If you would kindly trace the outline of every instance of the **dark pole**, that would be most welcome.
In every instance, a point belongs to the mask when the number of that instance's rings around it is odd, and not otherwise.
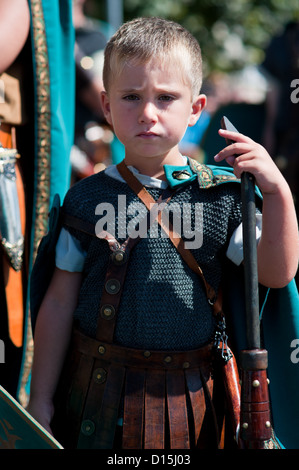
[[[270,410],[267,375],[268,359],[267,351],[261,348],[259,310],[258,275],[256,233],[256,219],[255,186],[254,177],[249,173],[245,172],[241,176],[242,219],[243,231],[244,270],[245,290],[245,304],[247,349],[240,352],[241,384],[240,438],[239,446],[251,449],[265,448],[265,442],[271,438]],[[222,128],[233,131],[238,132],[225,116],[221,122]],[[233,141],[227,141],[228,146]]]
[[[256,234],[256,216],[255,193],[255,187],[254,178],[250,173],[244,172],[241,176],[242,215],[244,264],[245,292],[245,296],[247,343],[248,349],[253,349],[260,348],[260,332],[259,309],[258,278],[257,257]]]

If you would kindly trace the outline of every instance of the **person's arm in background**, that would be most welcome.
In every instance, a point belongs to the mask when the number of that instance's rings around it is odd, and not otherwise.
[[[30,28],[30,14],[27,0],[2,0],[0,3],[0,43],[1,47],[0,62],[0,73],[3,73],[14,61],[23,48],[28,36]]]

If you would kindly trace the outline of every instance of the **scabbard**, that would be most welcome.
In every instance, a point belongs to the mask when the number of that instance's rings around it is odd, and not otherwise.
[[[26,217],[25,210],[25,197],[24,186],[15,143],[14,128],[6,124],[1,123],[0,132],[0,238],[3,254],[3,271],[5,286],[5,291],[7,310],[7,320],[10,340],[17,347],[21,347],[23,343],[23,321],[24,317],[23,306],[23,269],[24,241]]]
[[[240,400],[241,402],[240,389],[241,391],[238,369],[234,355],[231,353],[230,359],[222,366],[222,370],[224,386],[226,395],[226,401],[231,424],[232,424],[234,436],[237,442],[240,425]]]
[[[9,149],[0,147],[0,230],[2,246],[12,267],[17,271],[21,270],[23,257],[24,243],[24,239],[22,231],[21,219],[18,190],[17,186],[16,163],[17,151],[14,149]]]

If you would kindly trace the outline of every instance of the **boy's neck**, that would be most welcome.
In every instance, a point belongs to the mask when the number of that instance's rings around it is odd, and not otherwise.
[[[185,161],[179,152],[175,157],[169,158],[166,157],[162,158],[161,157],[140,159],[137,161],[126,156],[125,158],[125,162],[127,166],[132,166],[139,171],[140,174],[163,180],[165,180],[164,166],[165,164],[174,165],[184,165]]]

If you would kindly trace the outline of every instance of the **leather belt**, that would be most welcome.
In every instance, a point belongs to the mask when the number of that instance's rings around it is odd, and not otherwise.
[[[149,369],[161,369],[172,370],[198,368],[198,364],[211,364],[213,359],[213,342],[194,350],[184,351],[162,351],[130,348],[97,340],[86,336],[78,330],[74,330],[73,337],[74,345],[76,350],[88,356],[97,359],[101,358],[109,363],[119,366]]]

